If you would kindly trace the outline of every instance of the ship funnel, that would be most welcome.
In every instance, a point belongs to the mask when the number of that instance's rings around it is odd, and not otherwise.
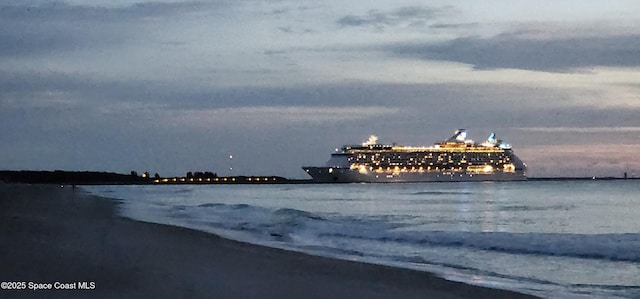
[[[506,143],[501,140],[498,140],[499,145],[497,146],[501,149],[510,149],[512,148],[510,144]]]
[[[362,143],[362,146],[368,146],[377,144],[378,137],[374,135],[370,135],[369,139],[366,142]]]
[[[454,136],[453,136],[446,141],[448,142],[464,142],[466,139],[466,129],[458,129],[460,130],[456,130]]]
[[[489,144],[494,145],[498,142],[497,141],[495,137],[495,133],[493,132],[492,132],[487,139],[486,143]]]

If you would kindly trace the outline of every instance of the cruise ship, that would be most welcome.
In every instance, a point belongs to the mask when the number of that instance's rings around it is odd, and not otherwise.
[[[391,144],[377,144],[377,137],[373,135],[365,142],[360,145],[346,145],[332,153],[330,159],[324,167],[301,167],[312,177],[314,182],[335,183],[370,182],[449,182],[472,181],[517,181],[526,180],[526,164],[515,155],[510,145],[496,138],[495,134],[491,133],[485,142],[479,143],[467,139],[466,129],[458,129],[453,136],[445,141],[438,142],[431,146],[416,147]]]

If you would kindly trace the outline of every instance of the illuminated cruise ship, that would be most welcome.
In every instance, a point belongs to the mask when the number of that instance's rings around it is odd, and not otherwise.
[[[466,139],[466,130],[461,129],[456,131],[454,136],[445,141],[436,143],[432,146],[424,147],[403,146],[377,143],[377,137],[373,135],[365,142],[360,145],[346,145],[332,154],[330,159],[324,167],[302,167],[316,182],[334,182],[338,183],[361,182],[438,182],[461,181],[511,181],[526,180],[526,165],[513,152],[510,145],[496,138],[493,132],[484,143],[479,143]]]

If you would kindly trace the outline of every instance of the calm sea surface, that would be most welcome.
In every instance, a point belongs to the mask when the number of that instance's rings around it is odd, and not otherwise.
[[[551,181],[444,183],[306,185],[182,185],[160,186],[91,186],[84,188],[96,195],[124,200],[121,209],[122,215],[139,220],[192,228],[243,241],[315,254],[429,271],[448,279],[479,285],[515,290],[550,298],[640,298],[640,180],[619,181]]]

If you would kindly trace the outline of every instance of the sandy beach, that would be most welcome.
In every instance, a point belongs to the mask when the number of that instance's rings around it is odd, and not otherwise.
[[[284,298],[535,298],[513,292],[473,286],[441,279],[429,273],[320,257],[227,240],[208,233],[163,225],[140,222],[117,216],[117,201],[91,196],[77,188],[48,185],[0,185],[0,281],[4,282],[0,294],[2,298]],[[32,290],[36,287],[45,288],[41,290]]]

